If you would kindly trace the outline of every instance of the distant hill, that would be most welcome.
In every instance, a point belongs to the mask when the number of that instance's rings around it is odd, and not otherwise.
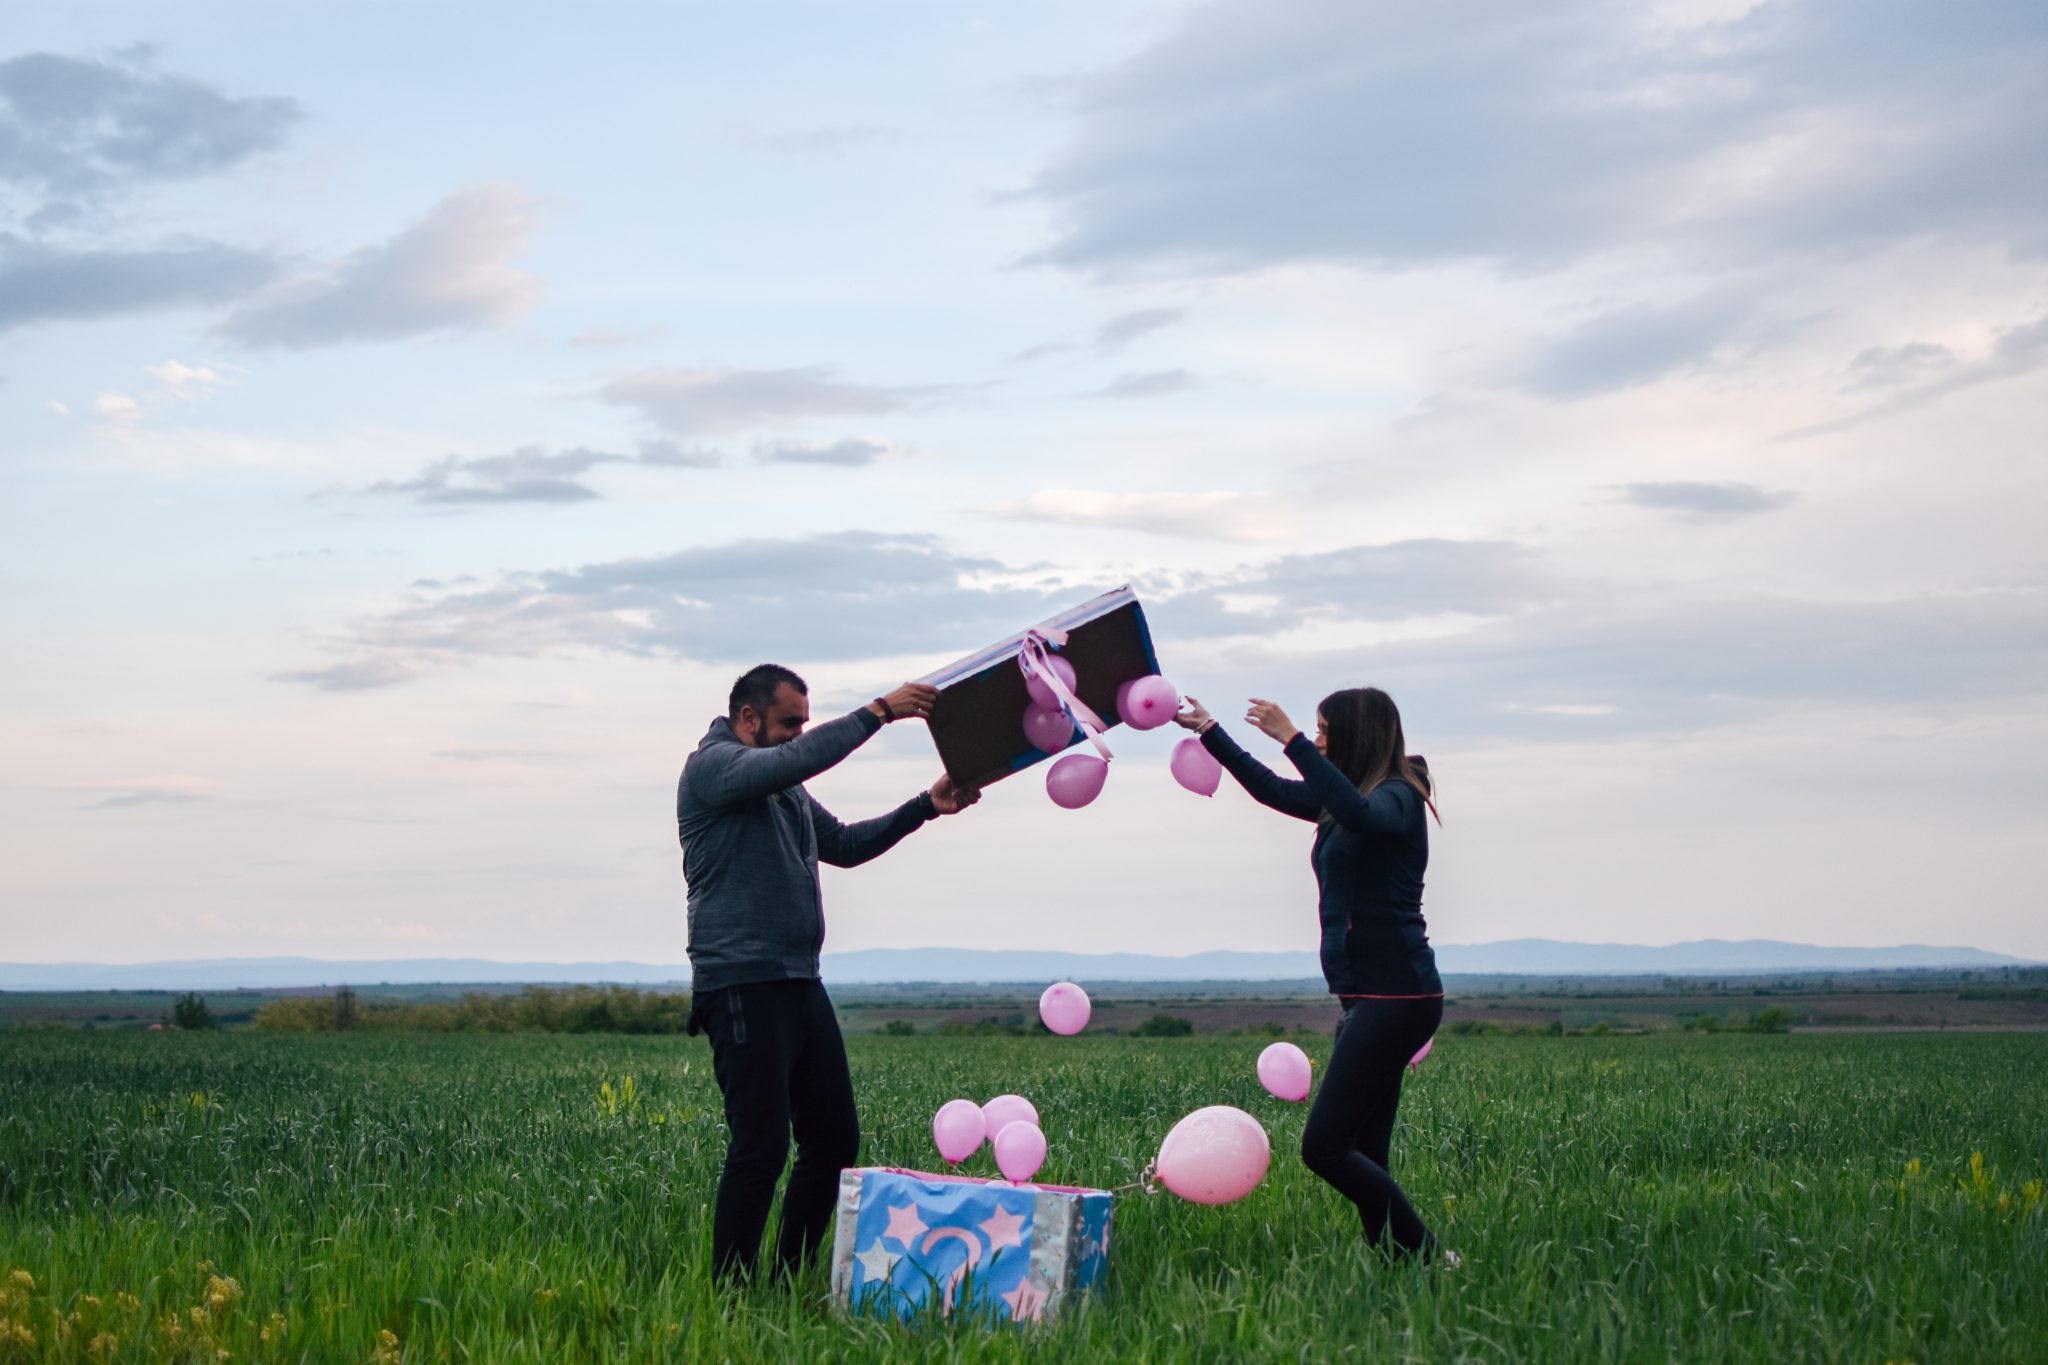
[[[210,959],[130,964],[0,964],[0,990],[225,989],[244,987],[300,988],[326,985],[536,983],[593,982],[686,987],[691,976],[686,965],[625,962],[538,963],[446,958],[337,961],[300,957]],[[1746,974],[1820,970],[1857,971],[2026,965],[2027,960],[1964,946],[1825,947],[1768,940],[1703,940],[1663,946],[1573,943],[1540,938],[1474,945],[1438,945],[1438,962],[1445,974],[1556,975]],[[1091,954],[1045,951],[920,948],[867,950],[825,955],[824,978],[832,983],[1101,981],[1298,980],[1321,976],[1314,953],[1214,951],[1175,957],[1135,953]]]

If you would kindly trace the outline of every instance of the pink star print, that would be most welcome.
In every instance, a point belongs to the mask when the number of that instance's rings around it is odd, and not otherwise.
[[[1021,1215],[999,1208],[992,1216],[979,1224],[980,1229],[988,1236],[991,1253],[1006,1247],[1023,1245],[1019,1233],[1024,1220]]]
[[[918,1208],[914,1204],[905,1206],[891,1206],[888,1211],[888,1223],[882,1237],[896,1239],[908,1249],[915,1238],[927,1230],[927,1225],[920,1219]]]
[[[1013,1321],[1035,1320],[1041,1315],[1047,1296],[1027,1279],[1020,1281],[1014,1290],[1000,1297],[1008,1304]]]

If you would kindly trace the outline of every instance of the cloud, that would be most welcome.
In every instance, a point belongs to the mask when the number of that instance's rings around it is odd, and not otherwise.
[[[616,329],[601,327],[587,327],[568,339],[567,344],[572,347],[586,349],[607,349],[631,347],[662,339],[671,331],[668,327],[656,324],[634,329]]]
[[[850,467],[858,467],[870,465],[892,453],[892,447],[882,442],[851,437],[828,443],[809,443],[781,441],[756,443],[753,455],[757,463],[785,463]]]
[[[1299,503],[1276,495],[1225,491],[1196,492],[1120,493],[1083,490],[1056,489],[1039,491],[1022,499],[973,508],[975,512],[1004,519],[1137,530],[1167,535],[1250,542],[1283,540],[1300,532],[1303,520]]]
[[[1127,312],[1110,319],[1099,328],[1095,343],[1096,349],[1107,351],[1118,349],[1136,339],[1184,321],[1187,313],[1182,308],[1154,307]]]
[[[1948,348],[1913,342],[1890,351],[1877,350],[1871,368],[1884,385],[1896,385],[1890,397],[1838,419],[1793,430],[1779,439],[1792,440],[1838,433],[1918,408],[1962,390],[2028,375],[2048,363],[2048,314],[2028,322],[1995,330],[1985,353],[1977,360],[1957,364]],[[1881,385],[1851,384],[1851,391]],[[1868,349],[1859,355],[1858,362],[1874,353]]]
[[[419,669],[395,657],[359,655],[329,664],[284,671],[271,675],[271,680],[301,683],[326,691],[349,692],[373,690],[396,685],[421,676]]]
[[[186,394],[224,385],[230,382],[216,370],[207,366],[188,366],[174,359],[159,364],[147,366],[146,370],[174,394]]]
[[[183,180],[216,173],[280,144],[303,115],[295,100],[273,97],[231,97],[204,83],[154,70],[146,60],[119,61],[77,58],[39,51],[0,61],[0,181],[51,193],[89,197],[139,182]],[[76,218],[80,212],[76,205],[57,205],[56,218]]]
[[[1148,50],[1079,83],[1077,134],[1025,191],[1051,211],[1056,230],[1036,261],[1094,271],[1238,272],[1297,262],[1391,269],[1468,261],[1541,271],[1614,247],[1717,261],[1804,259],[1939,233],[2038,255],[2048,244],[2048,177],[2026,172],[2048,140],[2048,102],[2038,99],[2038,74],[2048,57],[2048,11],[2029,0],[1966,0],[1937,8],[1891,0],[1812,0],[1744,6],[1732,16],[1674,20],[1671,9],[1595,0],[1532,7],[1517,0],[1460,0],[1393,11],[1336,0],[1225,0],[1193,8]]]
[[[1209,690],[1371,682],[1392,689],[1421,734],[1471,736],[1693,731],[1803,708],[2036,706],[2048,687],[2048,585],[1850,601],[1677,592],[1656,584],[1565,581],[1536,549],[1514,542],[1422,539],[1284,556],[1141,588],[1155,637],[1188,648],[1215,641],[1200,684]],[[929,656],[936,664],[1083,599],[1093,588],[1051,583],[995,561],[958,554],[934,537],[852,531],[797,539],[753,540],[557,570],[505,574],[482,584],[416,591],[391,609],[356,620],[334,641],[337,661],[276,676],[336,691],[388,686],[483,657],[540,657],[573,649],[734,665],[771,657],[813,662]],[[1385,627],[1450,621],[1424,638]]]
[[[1747,307],[1725,296],[1665,306],[1639,305],[1611,311],[1586,320],[1541,347],[1520,377],[1524,387],[1546,396],[1571,399],[1644,384],[1706,357],[1742,322]]]
[[[1005,570],[998,562],[958,555],[930,536],[848,531],[795,540],[752,540],[567,569],[505,575],[479,588],[418,591],[404,606],[358,621],[337,643],[339,662],[278,673],[273,677],[338,691],[387,686],[481,655],[530,656],[572,648],[723,663],[749,662],[766,655],[828,661],[928,653],[940,658],[1047,616],[1071,596],[990,581]]]
[[[1049,586],[997,561],[960,555],[932,536],[849,531],[800,539],[754,540],[561,570],[508,574],[478,586],[418,585],[407,602],[354,622],[335,642],[338,661],[273,675],[335,691],[391,686],[481,656],[535,656],[578,647],[637,656],[734,663],[771,655],[838,660],[929,654],[937,661],[1040,619],[1094,590]],[[1449,612],[1510,611],[1558,594],[1529,551],[1511,543],[1420,540],[1275,559],[1193,582],[1151,602],[1156,622],[1177,638],[1259,635],[1319,621],[1394,621]],[[1246,598],[1274,600],[1253,613],[1237,609]]]
[[[128,425],[137,422],[141,415],[139,405],[133,397],[116,392],[104,391],[96,396],[94,406],[99,415],[108,422],[120,425]]]
[[[133,312],[224,302],[247,294],[275,274],[275,264],[267,257],[225,245],[183,238],[149,249],[66,250],[43,245],[16,235],[0,233],[0,332],[36,322],[91,319]]]
[[[1567,716],[1581,734],[1591,725],[1613,730],[1694,730],[1803,707],[1953,708],[2040,698],[2048,671],[2048,592],[2033,590],[1992,593],[1932,593],[1861,603],[1736,596],[1677,601],[1659,595],[1609,596],[1545,607],[1448,639],[1397,642],[1326,659],[1325,668],[1382,681],[1401,701],[1425,706],[1436,723],[1462,733],[1549,732],[1543,714]]]
[[[80,809],[95,810],[120,810],[155,805],[183,805],[202,802],[210,798],[192,793],[168,791],[138,791],[109,797],[85,805]]]
[[[174,806],[195,804],[215,799],[221,785],[216,779],[190,775],[163,775],[79,781],[63,784],[62,790],[81,792],[105,792],[110,793],[79,808],[86,810],[124,810],[152,806]]]
[[[1098,389],[1082,395],[1088,397],[1121,399],[1165,396],[1203,387],[1199,376],[1182,368],[1163,371],[1124,373]]]
[[[451,331],[505,328],[517,320],[537,296],[536,282],[513,265],[541,221],[536,203],[511,185],[486,185],[463,190],[446,198],[421,220],[381,245],[363,248],[322,269],[276,283],[226,317],[215,331],[250,346],[304,349],[350,342],[388,340]]]
[[[683,450],[671,442],[659,441],[645,444],[637,456],[578,448],[550,453],[538,447],[521,447],[508,454],[476,457],[444,456],[408,479],[379,481],[350,491],[360,495],[408,497],[425,505],[477,505],[519,503],[565,504],[594,500],[602,495],[575,477],[607,464],[656,468],[699,468],[717,465],[719,458],[714,452]]]
[[[1165,632],[1196,637],[1264,635],[1318,622],[1387,623],[1432,616],[1511,616],[1543,603],[1570,597],[1574,591],[1555,577],[1535,551],[1515,541],[1422,538],[1285,556],[1193,582],[1160,601],[1155,612]]]
[[[1691,520],[1724,520],[1770,511],[1790,504],[1798,496],[1793,492],[1767,490],[1755,485],[1736,482],[1722,483],[1676,481],[1631,483],[1621,487],[1622,496],[1628,501],[1642,507],[1675,514]]]
[[[1955,352],[1946,345],[1924,342],[1911,342],[1893,347],[1869,347],[1858,354],[1850,364],[1850,389],[1883,389],[1924,382],[1955,365],[1958,361]]]
[[[599,391],[603,401],[637,409],[646,420],[674,435],[684,437],[753,428],[768,424],[821,418],[878,415],[902,411],[942,393],[940,388],[875,387],[842,381],[830,366],[812,366],[765,370],[745,370],[671,367],[635,371],[612,380]]]

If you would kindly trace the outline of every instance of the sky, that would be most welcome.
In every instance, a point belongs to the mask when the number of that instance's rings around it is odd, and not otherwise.
[[[1427,7],[1337,0],[573,6],[105,0],[11,12],[0,50],[0,896],[10,961],[122,961],[250,955],[684,961],[684,890],[673,820],[675,776],[743,667],[770,659],[801,671],[821,719],[1120,583],[1139,592],[1166,675],[1279,764],[1239,717],[1257,695],[1304,723],[1338,686],[1386,687],[1441,785],[1425,909],[1437,941],[1775,938],[1835,945],[1958,944],[2048,959],[2048,156],[2048,11],[2033,0],[1450,0]],[[1034,769],[862,869],[825,872],[830,949],[924,946],[1166,952],[1309,948],[1316,938],[1308,830],[1227,789],[1205,801],[1166,774],[1175,731],[1118,731],[1105,794],[1080,812],[1053,808]],[[883,813],[938,775],[929,735],[898,724],[810,786],[843,819]]]

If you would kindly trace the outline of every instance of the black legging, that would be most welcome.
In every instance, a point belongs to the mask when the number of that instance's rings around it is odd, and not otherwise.
[[[744,1277],[753,1270],[777,1181],[788,1159],[792,1133],[798,1154],[784,1196],[775,1257],[776,1270],[786,1273],[798,1267],[821,1241],[836,1204],[839,1173],[858,1159],[859,1127],[843,1039],[823,983],[811,979],[756,983],[711,991],[698,999],[698,1020],[710,1035],[715,1076],[722,1092],[730,1140],[717,1192],[712,1229],[712,1271],[720,1281]]]
[[[1396,1000],[1346,999],[1332,1054],[1306,1122],[1301,1153],[1308,1168],[1356,1204],[1368,1243],[1382,1247],[1389,1238],[1401,1251],[1427,1254],[1432,1240],[1425,1225],[1389,1172],[1389,1149],[1405,1066],[1441,1024],[1442,998]]]

